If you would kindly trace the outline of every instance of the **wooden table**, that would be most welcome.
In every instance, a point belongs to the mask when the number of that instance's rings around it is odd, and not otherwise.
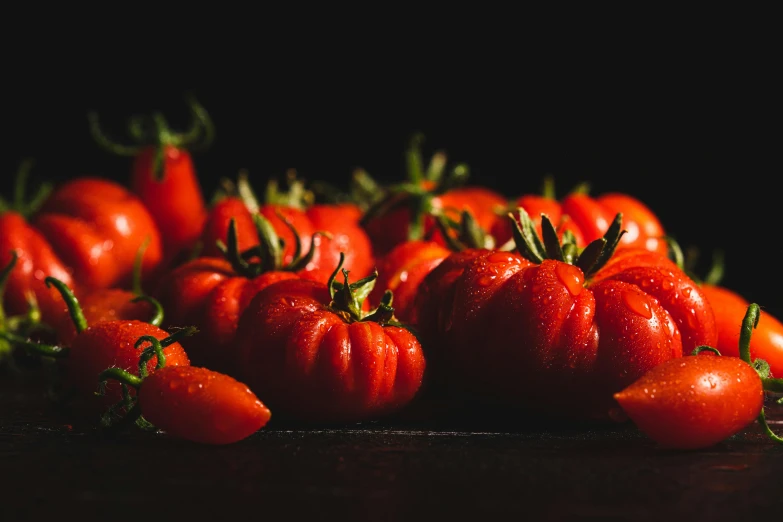
[[[0,520],[7,522],[67,518],[78,520],[229,520],[233,514],[251,520],[434,520],[594,520],[609,521],[722,520],[779,519],[783,506],[783,447],[768,440],[754,424],[748,431],[706,451],[680,452],[662,450],[630,426],[540,426],[478,421],[434,421],[421,418],[328,429],[269,425],[250,438],[230,446],[212,447],[171,440],[155,432],[130,431],[110,440],[100,436],[90,423],[72,422],[67,410],[54,410],[38,381],[4,376],[0,380]],[[770,406],[768,412],[776,430],[783,430],[781,407]]]

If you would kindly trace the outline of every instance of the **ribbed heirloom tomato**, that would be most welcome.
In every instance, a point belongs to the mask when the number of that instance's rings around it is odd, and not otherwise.
[[[230,219],[227,236],[227,244],[221,244],[222,252],[221,257],[211,257],[203,256],[187,262],[173,270],[162,282],[155,293],[167,311],[167,325],[196,325],[200,331],[183,342],[194,365],[233,374],[236,362],[235,334],[240,315],[254,296],[265,287],[280,280],[305,278],[325,283],[332,273],[319,269],[305,270],[313,253],[313,247],[302,257],[298,233],[293,235],[296,244],[294,256],[288,264],[284,264],[282,245],[272,225],[259,213],[253,216],[255,233],[260,242],[240,253],[237,228],[234,221]]]
[[[276,180],[272,179],[267,186],[264,199],[260,200],[255,196],[245,173],[240,173],[236,186],[229,183],[225,195],[215,203],[206,222],[201,239],[204,257],[221,255],[216,246],[218,241],[226,242],[229,222],[232,218],[236,224],[239,249],[244,251],[258,244],[259,239],[252,217],[259,213],[269,222],[284,243],[282,256],[283,263],[291,263],[297,248],[312,252],[303,270],[323,269],[331,272],[343,253],[345,257],[345,266],[357,277],[365,277],[372,272],[375,263],[369,236],[358,224],[355,207],[347,205],[313,204],[313,195],[305,189],[303,182],[295,178],[294,172],[290,170],[287,177],[288,192],[281,191]],[[299,236],[301,244],[297,243],[295,235]],[[316,231],[326,233],[316,235]]]
[[[515,212],[517,208],[524,208],[532,220],[538,233],[542,232],[541,215],[545,213],[555,226],[560,238],[566,230],[573,234],[576,245],[581,248],[604,235],[618,213],[622,213],[625,232],[620,240],[618,247],[642,248],[663,254],[667,252],[664,228],[656,214],[642,202],[629,194],[614,192],[591,196],[588,184],[581,184],[560,200],[556,199],[553,179],[545,176],[542,194],[522,194],[512,205],[511,211]],[[513,225],[508,219],[497,220],[490,232],[500,246],[513,238],[512,229]]]
[[[664,255],[642,249],[615,249],[623,232],[620,227],[622,216],[618,214],[606,234],[580,251],[569,234],[561,246],[553,224],[544,216],[542,243],[529,216],[520,208],[521,227],[514,227],[519,253],[490,251],[466,263],[456,263],[455,271],[432,271],[422,289],[422,303],[427,303],[439,319],[424,320],[421,314],[417,326],[438,356],[431,359],[447,374],[449,386],[493,400],[544,412],[558,411],[567,416],[606,419],[615,405],[612,395],[655,366],[704,344],[714,343],[717,338],[713,313],[697,284]],[[444,284],[435,279],[447,277],[452,283]]]
[[[44,323],[59,314],[62,306],[62,301],[58,293],[48,288],[43,281],[48,276],[56,278],[74,289],[77,294],[82,290],[125,286],[131,283],[137,251],[147,242],[142,271],[147,278],[157,269],[162,257],[161,243],[157,228],[150,214],[138,198],[119,184],[105,179],[86,177],[69,180],[50,193],[44,190],[27,205],[24,201],[24,184],[30,164],[26,164],[19,175],[16,201],[11,204],[0,202],[0,265],[5,266],[9,263],[12,249],[18,255],[18,262],[7,281],[4,305],[7,312],[13,314],[23,313],[29,306],[28,295],[33,295],[39,305]]]
[[[425,361],[420,343],[410,331],[395,324],[390,291],[378,308],[368,313],[363,310],[362,302],[371,289],[375,275],[349,284],[347,271],[343,270],[343,284],[332,283],[342,267],[340,263],[328,284],[292,279],[270,285],[256,295],[240,318],[237,334],[237,346],[239,354],[239,378],[266,402],[276,415],[307,422],[353,422],[375,419],[400,410],[413,400],[421,386],[425,368]]]

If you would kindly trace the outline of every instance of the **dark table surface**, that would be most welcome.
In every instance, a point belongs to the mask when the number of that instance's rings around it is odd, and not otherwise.
[[[90,422],[52,404],[37,378],[1,376],[0,393],[0,521],[57,519],[73,513],[77,520],[227,519],[230,514],[260,520],[459,520],[463,519],[576,520],[720,520],[779,519],[783,504],[783,447],[768,440],[755,423],[746,431],[708,450],[681,452],[661,449],[630,426],[540,425],[491,421],[441,420],[436,424],[423,414],[392,422],[325,428],[277,425],[273,422],[249,438],[233,445],[213,447],[168,439],[161,433],[132,430],[111,438],[102,437]],[[777,432],[783,429],[783,410],[770,404],[767,411]]]

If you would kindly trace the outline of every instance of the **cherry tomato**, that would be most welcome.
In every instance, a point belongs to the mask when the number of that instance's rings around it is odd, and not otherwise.
[[[667,361],[651,370],[614,396],[624,411],[644,433],[664,447],[679,449],[699,449],[712,446],[741,431],[758,418],[768,435],[775,441],[783,443],[783,439],[773,433],[766,422],[763,412],[765,390],[783,391],[783,380],[769,378],[767,368],[757,360],[752,367],[749,347],[751,330],[759,325],[759,308],[755,303],[747,306],[745,318],[736,330],[742,330],[742,338],[735,349],[740,357],[713,355],[715,349],[707,346],[697,348],[698,354]]]
[[[395,325],[390,291],[379,308],[369,313],[363,311],[362,301],[373,281],[365,280],[349,285],[347,271],[343,270],[344,283],[323,284],[299,279],[281,281],[267,287],[256,295],[240,318],[237,334],[240,378],[280,416],[307,422],[352,422],[375,419],[401,410],[413,400],[421,385],[425,368],[425,361],[420,343],[409,330]],[[336,277],[341,268],[339,264],[331,279]]]

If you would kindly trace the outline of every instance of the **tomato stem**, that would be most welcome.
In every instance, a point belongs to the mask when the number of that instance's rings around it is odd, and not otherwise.
[[[38,188],[29,201],[25,201],[27,182],[31,169],[35,162],[31,159],[26,159],[21,162],[17,172],[14,187],[13,202],[8,202],[0,196],[0,212],[13,211],[27,218],[36,213],[43,204],[53,189],[52,183],[42,183],[38,185]]]
[[[130,300],[134,303],[143,301],[147,302],[152,305],[153,309],[153,315],[147,322],[152,325],[160,327],[164,319],[164,311],[162,306],[160,302],[156,299],[148,295],[140,295]]]
[[[64,358],[68,356],[69,349],[66,347],[33,342],[26,338],[9,332],[0,331],[0,337],[16,345],[23,347],[29,351],[36,353],[43,356],[55,358]]]
[[[704,345],[695,348],[691,353],[691,355],[698,355],[702,352],[704,351],[708,351],[713,353],[716,355],[721,356],[721,355],[720,351],[716,348],[710,346]]]
[[[69,311],[69,314],[75,327],[77,334],[85,330],[89,326],[84,315],[77,298],[65,283],[51,276],[49,276],[44,280],[47,287],[55,286],[63,298]]]
[[[145,252],[151,241],[151,237],[147,235],[138,250],[134,260],[134,265],[132,275],[132,284],[131,288],[133,293],[140,295],[144,293],[142,288],[143,270],[143,259]]]
[[[455,221],[443,213],[434,214],[436,225],[450,250],[457,252],[470,248],[474,248],[479,249],[483,248],[490,249],[494,248],[495,242],[493,237],[485,232],[478,224],[469,210],[463,210],[460,214],[460,221]],[[456,236],[450,231],[456,230]]]
[[[147,365],[151,358],[157,356],[156,369],[159,369],[164,367],[166,363],[166,359],[161,342],[155,336],[147,335],[139,338],[134,345],[137,350],[140,346],[146,342],[150,343],[150,347],[146,348],[140,355],[138,367],[138,374],[142,379],[146,378],[148,374]]]

